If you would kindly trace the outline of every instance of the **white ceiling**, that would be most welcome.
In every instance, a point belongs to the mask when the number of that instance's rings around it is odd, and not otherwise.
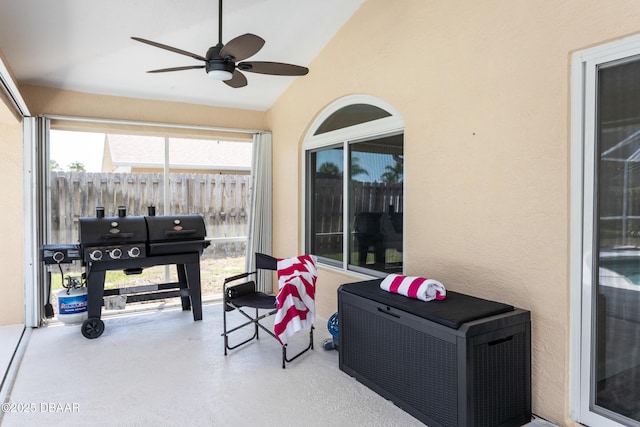
[[[211,80],[202,69],[148,75],[147,70],[187,65],[202,65],[201,61],[131,40],[131,35],[144,38],[204,56],[208,48],[218,42],[218,0],[2,0],[0,4],[0,46],[18,83],[51,87],[92,93],[260,110],[267,110],[296,78],[245,73],[249,83],[245,88],[234,89],[219,81]],[[223,4],[223,44],[244,33],[253,33],[266,40],[264,47],[248,60],[282,62],[308,66],[338,30],[360,6],[364,0],[226,0]]]

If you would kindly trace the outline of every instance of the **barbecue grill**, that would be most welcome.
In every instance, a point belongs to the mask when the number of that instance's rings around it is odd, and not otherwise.
[[[80,217],[79,222],[79,234],[80,244],[77,251],[85,268],[87,287],[87,307],[88,317],[82,325],[82,334],[87,338],[98,338],[104,331],[104,322],[100,319],[104,296],[124,295],[127,302],[134,302],[181,296],[182,310],[192,310],[194,321],[202,320],[201,286],[200,281],[200,257],[210,242],[205,240],[206,232],[204,221],[201,215],[178,215],[154,216],[155,209],[150,208],[148,216],[128,216],[124,207],[118,207],[118,216],[104,217],[104,208],[98,207],[95,217]],[[104,290],[104,284],[106,271],[121,270],[128,274],[142,273],[143,269],[158,265],[176,265],[178,282]],[[62,255],[57,255],[55,245],[49,245],[47,256],[43,255],[44,262],[49,264],[73,261],[66,250]],[[58,245],[62,248],[70,245]]]

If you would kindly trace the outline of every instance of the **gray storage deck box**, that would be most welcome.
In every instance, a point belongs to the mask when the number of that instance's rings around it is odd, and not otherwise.
[[[425,302],[386,292],[379,288],[381,279],[342,285],[338,291],[339,333],[339,365],[342,370],[431,427],[478,426],[521,426],[531,420],[530,312],[507,305],[448,291],[446,300]]]

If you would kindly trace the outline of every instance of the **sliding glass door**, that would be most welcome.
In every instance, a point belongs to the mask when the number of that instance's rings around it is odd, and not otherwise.
[[[572,406],[577,420],[588,425],[617,425],[640,426],[640,37],[630,46],[628,40],[575,55],[573,67],[573,177],[572,243],[574,248],[572,261],[573,319],[580,326],[573,329],[574,362],[579,368],[573,371]]]
[[[634,58],[619,63],[603,64],[597,70],[596,168],[597,192],[594,238],[596,243],[593,254],[593,276],[595,304],[594,351],[593,405],[624,416],[640,423],[640,59]]]

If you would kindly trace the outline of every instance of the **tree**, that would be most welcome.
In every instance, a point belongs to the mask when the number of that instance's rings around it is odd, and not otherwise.
[[[342,173],[339,168],[335,163],[331,162],[324,162],[319,166],[318,170],[318,174],[325,178],[332,178],[341,177]],[[368,171],[361,166],[357,157],[353,157],[350,168],[351,176],[352,178],[358,175],[369,175]]]
[[[328,178],[332,177],[333,178],[338,177],[342,175],[340,170],[338,166],[334,163],[330,162],[324,162],[319,166],[318,170],[318,174],[324,176],[322,177]]]
[[[396,159],[395,165],[388,165],[385,167],[386,171],[381,175],[381,179],[383,183],[390,184],[394,184],[402,182],[403,176],[403,164],[402,159]]]
[[[351,173],[351,177],[353,178],[358,175],[369,175],[368,171],[361,166],[360,164],[360,160],[359,158],[354,156],[352,159],[350,169]]]
[[[49,165],[49,169],[52,171],[57,171],[61,169],[59,164],[56,160],[52,159],[50,159]]]
[[[78,161],[75,161],[68,165],[68,167],[71,171],[82,172],[86,170],[85,165],[82,163]]]

